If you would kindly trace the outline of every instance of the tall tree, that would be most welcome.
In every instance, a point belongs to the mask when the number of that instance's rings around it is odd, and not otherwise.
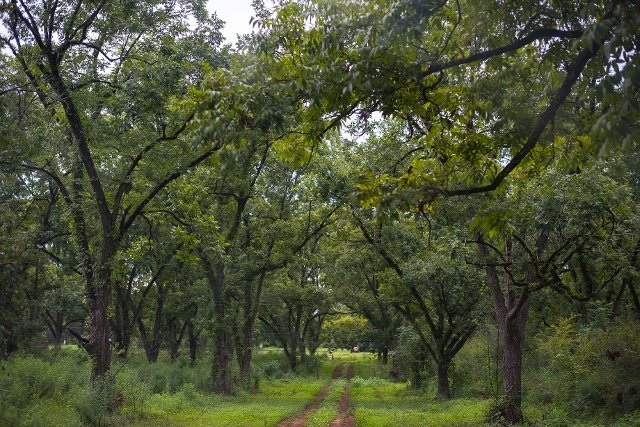
[[[3,48],[11,54],[3,60],[3,69],[15,71],[17,75],[6,79],[14,85],[9,91],[26,91],[41,104],[30,103],[29,113],[43,116],[48,137],[37,146],[40,151],[33,157],[14,156],[18,159],[15,165],[49,180],[56,185],[70,212],[73,233],[90,308],[91,332],[88,348],[93,356],[93,377],[104,376],[109,369],[111,358],[107,315],[113,283],[112,271],[114,256],[120,250],[123,239],[148,205],[163,189],[188,170],[202,162],[222,146],[222,140],[210,145],[203,138],[189,144],[178,145],[195,113],[171,107],[171,96],[185,96],[187,87],[198,77],[203,63],[218,64],[220,56],[214,51],[221,41],[218,21],[209,19],[201,2],[149,2],[137,6],[124,2],[52,1],[40,3],[5,1],[0,8]],[[22,139],[37,141],[41,127],[22,127],[19,135]],[[188,24],[189,16],[194,16],[196,25]]]
[[[545,173],[539,182],[525,184],[504,196],[504,203],[491,202],[495,208],[486,210],[475,222],[478,228],[475,233],[477,248],[485,272],[502,342],[502,359],[504,400],[504,416],[511,421],[521,421],[522,377],[522,365],[526,328],[532,293],[549,287],[579,301],[587,301],[619,278],[629,263],[619,245],[620,237],[628,233],[624,224],[634,215],[635,205],[631,198],[628,186],[605,175],[604,171],[610,169],[606,162],[599,162],[575,174],[569,174],[560,167]]]

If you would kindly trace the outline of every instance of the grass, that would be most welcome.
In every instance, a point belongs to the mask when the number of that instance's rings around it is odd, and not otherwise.
[[[317,411],[316,411],[308,415],[306,425],[309,427],[325,427],[329,425],[337,415],[339,407],[338,408],[338,403],[344,391],[347,381],[343,378],[341,378],[331,382],[329,393],[320,406]]]
[[[387,369],[378,363],[375,356],[369,353],[353,353],[343,350],[334,351],[332,360],[322,348],[317,355],[320,362],[317,371],[293,375],[283,371],[286,364],[279,349],[263,349],[256,353],[255,364],[262,374],[258,393],[239,392],[233,396],[219,396],[209,392],[209,366],[208,359],[191,368],[184,362],[171,363],[163,357],[157,364],[149,365],[141,354],[135,354],[128,362],[114,361],[113,372],[118,371],[112,396],[119,392],[123,402],[116,415],[96,415],[100,425],[154,427],[201,426],[222,426],[257,427],[274,426],[283,419],[298,416],[326,384],[330,384],[329,392],[317,410],[308,414],[306,425],[312,427],[328,426],[338,413],[340,400],[347,385],[346,374],[348,365],[353,364],[355,376],[350,383],[350,406],[355,413],[356,425],[362,427],[405,426],[481,426],[492,401],[478,398],[460,398],[449,401],[439,401],[425,394],[408,389],[406,384],[389,381]],[[84,352],[64,348],[56,354],[50,353],[37,357],[22,355],[0,362],[0,426],[81,426],[100,400],[89,384],[90,361]],[[576,419],[556,405],[524,407],[527,419],[535,426],[587,426],[611,424],[607,418],[582,420]],[[639,425],[640,411],[618,418],[615,425],[626,426]],[[344,366],[341,378],[332,379],[332,373],[340,363]]]
[[[293,378],[266,382],[259,393],[227,397],[207,395],[192,391],[173,394],[163,394],[153,395],[147,404],[146,415],[144,419],[130,423],[131,426],[267,426],[274,426],[283,418],[297,415],[322,387],[326,382],[305,378]]]
[[[357,421],[357,426],[375,427],[404,425],[409,426],[476,426],[483,425],[483,419],[491,403],[487,400],[475,399],[456,399],[444,402],[428,398],[423,395],[409,392],[405,384],[394,383],[383,379],[372,377],[365,379],[357,377],[353,380],[351,395],[352,404],[355,408],[355,417]]]

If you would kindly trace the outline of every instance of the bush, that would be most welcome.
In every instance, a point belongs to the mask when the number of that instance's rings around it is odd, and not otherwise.
[[[93,384],[80,389],[73,400],[73,406],[82,423],[86,425],[97,426],[105,424],[108,416],[116,411],[117,407],[122,401],[122,395],[117,394],[113,377],[107,376],[106,377],[95,380]]]
[[[539,339],[537,353],[543,360],[543,369],[534,380],[536,384],[529,389],[532,400],[547,403],[562,404],[570,412],[585,416],[601,412],[609,416],[618,415],[640,409],[640,322],[630,321],[615,323],[599,328],[580,327],[573,317],[562,320],[553,326],[550,333]]]
[[[495,396],[499,380],[496,377],[496,329],[483,328],[469,340],[455,357],[450,368],[450,379],[453,394],[458,397],[479,397],[486,398]]]
[[[264,362],[259,365],[259,369],[262,374],[266,377],[272,379],[277,379],[282,378],[285,372],[282,368],[281,363],[277,361],[273,360],[272,361]]]
[[[392,383],[388,380],[376,377],[366,378],[362,378],[357,376],[352,379],[351,385],[355,388],[375,388],[387,386]]]
[[[145,405],[152,392],[144,382],[135,381],[132,375],[123,375],[117,378],[117,390],[122,397],[122,414],[132,419],[141,418],[144,414]]]

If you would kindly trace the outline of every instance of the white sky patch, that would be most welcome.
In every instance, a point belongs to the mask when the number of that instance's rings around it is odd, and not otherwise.
[[[208,0],[207,7],[210,13],[215,12],[217,16],[225,22],[224,28],[222,29],[222,33],[228,43],[235,45],[238,34],[243,35],[251,32],[251,26],[249,22],[254,13],[253,9],[251,5],[252,0]]]

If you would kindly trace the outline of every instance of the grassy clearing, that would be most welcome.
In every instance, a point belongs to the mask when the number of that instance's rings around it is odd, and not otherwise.
[[[145,418],[128,424],[134,426],[273,426],[283,418],[297,415],[312,398],[324,385],[326,381],[304,378],[290,378],[265,382],[258,394],[245,394],[229,397],[214,396],[189,390],[173,394],[165,394],[153,395],[147,403],[146,414]]]
[[[408,392],[405,384],[394,383],[378,378],[365,379],[357,377],[352,380],[351,399],[354,407],[357,426],[397,426],[401,425],[412,426],[476,426],[483,425],[483,420],[491,402],[487,400],[473,399],[456,399],[447,402],[435,401],[424,396]]]

